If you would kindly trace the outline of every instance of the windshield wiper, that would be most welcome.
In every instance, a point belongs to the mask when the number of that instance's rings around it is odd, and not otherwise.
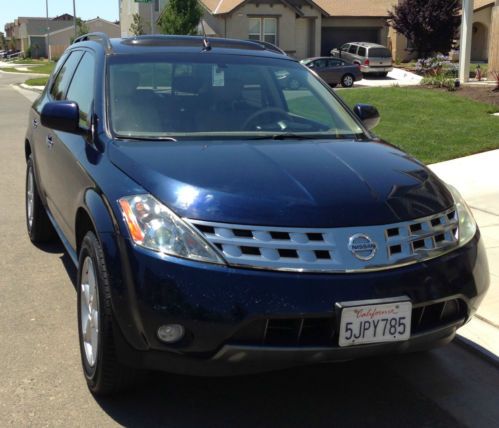
[[[277,133],[279,134],[258,135],[260,136],[249,137],[250,139],[259,140],[288,140],[286,139],[307,140],[317,138],[322,136],[306,134],[283,133]]]
[[[177,142],[178,140],[172,137],[162,136],[130,136],[118,135],[119,138],[146,141],[166,141]]]

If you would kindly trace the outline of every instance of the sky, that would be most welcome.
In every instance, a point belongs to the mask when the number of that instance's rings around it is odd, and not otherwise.
[[[0,31],[4,31],[4,27],[6,23],[14,21],[18,16],[42,17],[46,17],[46,0],[0,0]],[[119,19],[119,0],[75,0],[76,6],[76,15],[85,20],[95,18],[98,16],[113,22]],[[49,16],[54,17],[66,13],[73,14],[73,0],[48,0]]]

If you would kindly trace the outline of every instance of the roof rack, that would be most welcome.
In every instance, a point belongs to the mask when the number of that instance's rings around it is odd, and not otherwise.
[[[86,34],[80,36],[74,40],[73,44],[86,41],[95,41],[99,43],[107,50],[111,50],[113,48],[112,47],[109,36],[105,33],[101,32],[95,32]]]
[[[286,52],[277,46],[269,42],[264,41],[250,40],[248,38],[248,41],[258,44],[268,50],[282,54],[287,56]]]

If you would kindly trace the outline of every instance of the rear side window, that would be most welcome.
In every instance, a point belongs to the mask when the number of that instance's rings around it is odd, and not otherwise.
[[[357,46],[355,45],[351,45],[348,52],[354,54],[355,54],[357,50]]]
[[[364,57],[366,56],[366,48],[364,47],[359,47],[358,51],[358,55]]]
[[[385,48],[373,48],[369,49],[369,57],[371,58],[376,57],[387,58],[391,58],[391,54],[389,50]]]
[[[70,55],[60,70],[52,87],[50,93],[52,97],[56,100],[60,100],[64,99],[66,93],[72,78],[75,70],[83,54],[83,51],[73,51]]]
[[[80,125],[82,128],[89,129],[90,125],[90,117],[94,90],[94,70],[95,62],[93,57],[90,53],[86,53],[79,64],[73,78],[66,98],[77,103],[79,107],[80,119]]]

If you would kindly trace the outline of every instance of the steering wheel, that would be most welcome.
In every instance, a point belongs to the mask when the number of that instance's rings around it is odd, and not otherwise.
[[[250,115],[244,123],[242,127],[244,130],[248,130],[249,124],[250,126],[253,121],[261,116],[268,114],[277,114],[283,117],[284,118],[289,118],[289,113],[284,110],[280,108],[274,107],[266,107]]]

